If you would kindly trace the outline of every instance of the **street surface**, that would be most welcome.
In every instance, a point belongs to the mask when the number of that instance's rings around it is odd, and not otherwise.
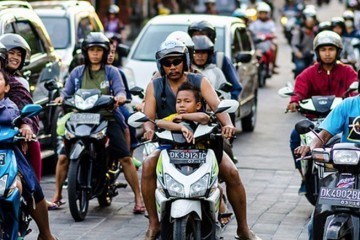
[[[307,201],[305,197],[298,195],[298,190],[301,180],[299,174],[295,171],[289,148],[289,134],[297,120],[302,118],[297,114],[283,114],[289,99],[282,99],[277,94],[278,89],[284,86],[287,81],[293,81],[293,65],[290,59],[290,49],[283,36],[279,25],[278,42],[279,46],[278,61],[279,73],[267,81],[267,86],[259,91],[257,127],[253,133],[239,133],[234,143],[234,151],[239,160],[238,168],[247,193],[247,207],[249,227],[264,240],[304,240],[308,238],[307,231],[307,223],[313,207]],[[147,226],[147,219],[142,215],[134,215],[132,211],[134,204],[132,191],[128,188],[119,190],[119,195],[115,197],[111,206],[103,209],[99,208],[96,198],[91,201],[87,217],[84,222],[74,222],[69,211],[67,203],[58,210],[49,212],[51,228],[53,232],[59,239],[64,240],[132,239],[136,240],[143,239]],[[338,1],[332,1],[331,6],[325,6],[319,10],[319,20],[329,20],[331,16],[341,16],[344,7],[338,5]],[[53,175],[47,175],[41,181],[47,199],[51,200],[54,189],[55,179]],[[233,239],[236,232],[236,221],[233,220],[222,235],[224,239]],[[32,221],[33,231],[27,239],[31,240],[36,239],[38,232],[36,226]],[[136,158],[141,159],[142,150],[138,149],[136,153]],[[67,201],[67,190],[63,189],[64,201]]]

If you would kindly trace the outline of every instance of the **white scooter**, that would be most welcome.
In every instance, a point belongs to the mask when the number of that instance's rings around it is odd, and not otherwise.
[[[158,161],[156,170],[157,180],[157,188],[155,194],[157,211],[161,226],[161,239],[194,239],[198,240],[203,239],[219,239],[222,228],[218,220],[219,209],[221,198],[221,194],[218,185],[218,173],[219,171],[217,159],[213,150],[207,147],[208,143],[222,137],[218,127],[220,127],[215,118],[215,114],[223,112],[234,112],[239,108],[239,103],[234,100],[223,100],[220,103],[216,112],[211,115],[212,122],[206,125],[196,125],[194,134],[195,144],[187,143],[181,132],[161,131],[156,131],[156,135],[160,146],[162,150]],[[130,116],[128,123],[134,127],[139,127],[145,122],[150,120],[143,113],[137,112]]]

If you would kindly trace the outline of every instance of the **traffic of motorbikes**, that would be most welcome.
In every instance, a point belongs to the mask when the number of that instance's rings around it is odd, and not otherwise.
[[[31,219],[18,186],[18,172],[31,168],[25,159],[19,158],[15,146],[24,140],[18,127],[19,123],[30,117],[39,116],[41,129],[39,139],[43,148],[53,150],[53,158],[57,158],[57,149],[60,143],[64,145],[69,163],[67,178],[68,204],[71,215],[75,221],[84,221],[88,211],[90,200],[96,198],[101,207],[111,206],[113,197],[118,196],[118,189],[127,185],[116,181],[123,170],[119,162],[109,155],[108,119],[102,114],[112,108],[116,102],[114,96],[103,94],[99,89],[77,89],[73,96],[67,98],[61,103],[54,101],[59,97],[66,80],[61,81],[51,77],[45,77],[41,87],[46,90],[47,100],[25,106],[18,117],[9,123],[0,123],[0,239],[22,239],[32,231],[28,229]],[[186,127],[192,131],[192,140],[188,141],[182,130],[178,131],[155,128],[155,138],[147,141],[140,139],[143,132],[142,128],[145,122],[158,123],[143,113],[142,104],[132,102],[130,98],[124,102],[131,114],[126,123],[134,129],[140,141],[133,148],[143,147],[145,157],[157,148],[161,150],[156,169],[157,186],[155,196],[157,214],[161,225],[160,239],[219,239],[226,226],[219,221],[219,207],[224,198],[220,185],[219,170],[216,153],[209,147],[221,138],[221,125],[216,114],[223,113],[235,114],[239,107],[239,101],[230,99],[231,84],[223,84],[215,91],[221,100],[215,112],[208,110],[209,123],[197,125],[186,123]],[[360,3],[356,4],[346,0],[347,10],[338,16],[320,23],[317,16],[317,8],[330,2],[317,0],[316,6],[301,0],[286,0],[282,9],[275,9],[270,1],[248,1],[238,1],[239,5],[231,15],[243,20],[252,35],[252,42],[255,46],[257,58],[257,84],[261,89],[277,72],[277,60],[278,45],[275,32],[278,21],[287,42],[292,48],[292,61],[295,67],[293,71],[295,80],[306,69],[319,61],[319,54],[312,44],[318,33],[325,31],[335,32],[341,40],[341,52],[337,57],[338,64],[346,64],[356,71],[360,70],[360,10]],[[309,233],[313,239],[360,239],[360,147],[356,142],[360,141],[360,121],[358,116],[348,123],[350,143],[341,142],[341,135],[335,135],[320,148],[314,148],[305,156],[297,156],[304,185],[303,193],[307,199],[315,208],[311,218],[311,229]],[[319,135],[323,121],[333,109],[342,103],[345,98],[355,96],[360,88],[358,82],[353,82],[340,97],[333,95],[314,95],[300,100],[295,109],[306,119],[298,122],[294,127],[300,136],[300,147],[310,147],[314,138],[323,141]],[[119,64],[122,58],[126,58],[126,47],[122,43],[119,35],[109,34],[109,38],[115,37],[118,44],[116,50]],[[297,95],[294,83],[290,81],[285,88],[279,89],[278,95],[287,98]],[[145,86],[132,86],[128,93],[134,98],[144,100]],[[74,51],[74,65],[83,64],[81,42]],[[58,119],[63,119],[63,137],[58,136]],[[22,180],[35,181],[26,174],[21,174]],[[41,74],[48,74],[56,70],[47,68]],[[280,17],[275,20],[273,11],[278,11]],[[39,89],[30,89],[33,96]],[[175,60],[169,66],[176,65]]]

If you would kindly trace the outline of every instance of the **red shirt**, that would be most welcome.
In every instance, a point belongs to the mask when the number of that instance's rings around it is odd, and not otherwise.
[[[343,64],[336,64],[331,71],[328,72],[322,68],[320,64],[316,63],[306,69],[300,74],[296,77],[294,91],[296,95],[291,97],[290,103],[297,102],[301,100],[309,98],[313,96],[325,96],[334,95],[337,97],[343,97],[343,95],[349,87],[353,82],[357,81],[357,73],[351,66]]]

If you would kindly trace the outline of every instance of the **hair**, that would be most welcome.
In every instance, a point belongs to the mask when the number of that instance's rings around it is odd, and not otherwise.
[[[194,95],[196,102],[201,102],[202,104],[202,98],[201,93],[199,88],[194,85],[190,82],[187,81],[183,83],[178,89],[177,95],[180,91],[192,91]]]
[[[10,80],[8,75],[5,71],[4,69],[0,68],[0,74],[2,74],[5,82],[5,86],[9,85]]]

